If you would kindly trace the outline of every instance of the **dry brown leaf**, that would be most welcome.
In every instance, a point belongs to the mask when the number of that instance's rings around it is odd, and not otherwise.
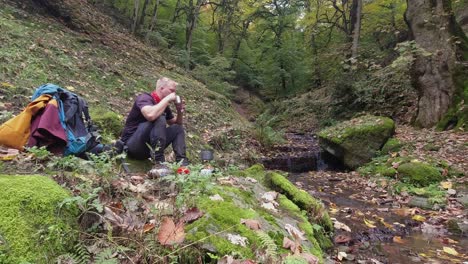
[[[346,243],[350,241],[351,239],[351,237],[350,236],[342,235],[338,235],[334,238],[334,242],[337,244]]]
[[[401,244],[403,244],[406,242],[399,236],[394,236],[393,238],[393,242]]]
[[[302,251],[301,244],[300,246],[300,241],[293,241],[286,237],[284,237],[283,240],[283,248],[288,249],[290,249],[293,254],[300,254]]]
[[[157,237],[160,244],[165,245],[170,245],[179,244],[183,242],[185,238],[184,225],[182,221],[175,225],[172,219],[168,217],[164,217],[161,224]]]
[[[143,228],[143,232],[146,233],[152,230],[153,228],[154,230],[155,224],[151,223],[146,223],[148,224],[145,224]]]
[[[304,232],[303,232],[295,227],[289,224],[286,224],[285,227],[289,234],[297,240],[303,240],[303,241],[307,240],[304,236]]]
[[[319,259],[315,256],[309,253],[301,253],[301,257],[302,257],[306,260],[308,264],[315,264],[319,263]]]
[[[260,230],[261,228],[260,222],[256,220],[252,219],[241,219],[241,224],[245,224],[248,227],[253,230]]]
[[[204,215],[205,214],[198,209],[199,208],[194,207],[189,209],[185,212],[185,214],[182,219],[185,223],[190,223],[198,219]]]

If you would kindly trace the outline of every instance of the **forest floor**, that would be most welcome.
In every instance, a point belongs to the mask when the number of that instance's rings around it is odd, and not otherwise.
[[[441,182],[439,189],[445,190],[442,205],[431,208],[420,208],[421,201],[432,207],[426,198],[395,188],[401,184],[397,179],[381,177],[365,177],[354,171],[347,172],[331,171],[310,171],[312,172],[291,174],[290,180],[316,197],[322,199],[329,209],[331,216],[335,218],[335,226],[336,230],[334,238],[335,246],[328,259],[329,263],[342,260],[347,260],[362,263],[466,263],[468,259],[468,204],[468,177],[448,178]],[[408,126],[398,126],[395,137],[402,142],[414,147],[412,153],[402,150],[394,154],[404,156],[410,155],[422,161],[433,160],[444,160],[450,165],[466,173],[468,164],[468,134],[464,132],[436,132],[432,130],[417,130]],[[452,229],[454,223],[458,223],[460,234]]]

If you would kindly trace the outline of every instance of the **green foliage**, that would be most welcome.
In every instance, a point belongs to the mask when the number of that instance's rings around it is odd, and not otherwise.
[[[189,174],[180,173],[180,174],[176,172],[180,165],[181,164],[174,163],[172,164],[166,164],[170,166],[173,173],[162,178],[162,180],[171,183],[175,184],[175,191],[177,191],[176,204],[179,208],[184,205],[189,207],[195,205],[195,201],[198,196],[206,193],[210,191],[214,186],[212,180],[216,175],[213,174],[201,173],[201,169],[203,168],[203,165],[191,165],[187,167],[190,171]]]
[[[79,195],[67,198],[62,201],[59,206],[60,208],[64,207],[65,208],[72,208],[76,207],[80,210],[82,215],[86,213],[95,211],[99,213],[102,213],[104,209],[103,205],[100,203],[98,195],[102,190],[101,186],[92,190],[93,191],[84,191],[82,195]]]
[[[232,93],[234,88],[229,82],[233,80],[235,73],[234,71],[230,70],[230,64],[229,60],[222,56],[216,56],[209,59],[208,65],[203,65],[199,64],[194,70],[193,73],[196,78],[206,84],[209,89],[224,95],[228,97],[232,97]]]
[[[97,254],[95,258],[94,263],[99,264],[117,264],[119,263],[118,259],[114,257],[114,253],[115,253],[112,247],[111,248],[107,248]]]
[[[271,116],[266,113],[263,113],[257,118],[255,127],[254,128],[254,136],[262,145],[264,147],[268,149],[272,147],[276,144],[280,144],[285,142],[284,135],[284,131],[280,130],[276,130],[272,128],[272,124],[274,124],[276,118]]]
[[[284,264],[307,264],[308,262],[303,258],[301,256],[289,255],[283,261]]]
[[[265,248],[265,253],[267,258],[269,258],[274,264],[278,259],[278,247],[275,243],[275,241],[266,233],[258,230],[257,235],[258,236],[260,241],[260,245]]]
[[[45,146],[41,147],[37,148],[39,147],[33,146],[35,147],[27,148],[26,147],[26,151],[32,154],[36,160],[37,161],[39,162],[44,161],[48,159],[52,156]]]
[[[69,155],[67,156],[62,156],[64,157],[57,156],[53,156],[49,162],[47,163],[47,167],[51,169],[55,169],[59,171],[70,171],[83,172],[87,171],[83,168],[86,167],[88,162],[81,159],[73,155]]]

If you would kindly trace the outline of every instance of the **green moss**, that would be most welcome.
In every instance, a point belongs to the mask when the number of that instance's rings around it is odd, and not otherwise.
[[[279,195],[278,200],[280,207],[288,211],[289,214],[291,214],[301,221],[298,226],[303,231],[304,231],[308,239],[313,245],[309,250],[313,255],[320,257],[323,255],[322,249],[326,249],[332,247],[331,239],[323,235],[323,228],[318,226],[320,230],[315,231],[307,216],[306,212],[301,210],[299,207],[285,196],[283,195]]]
[[[52,180],[43,176],[14,176],[0,175],[0,236],[5,240],[5,244],[0,244],[0,263],[19,263],[23,261],[28,261],[34,263],[49,263],[55,257],[66,252],[74,243],[77,238],[73,228],[75,217],[75,213],[63,210],[58,211],[57,205],[70,195]]]
[[[431,183],[437,182],[443,179],[439,170],[429,164],[420,162],[410,162],[402,164],[398,167],[398,173],[409,182],[415,185],[420,186],[427,186]]]
[[[99,127],[103,134],[107,134],[115,138],[119,137],[123,129],[123,117],[117,113],[107,110],[101,107],[96,108],[92,108],[90,112],[91,118],[95,124]]]
[[[283,176],[275,172],[270,172],[266,174],[266,179],[267,183],[271,185],[275,189],[284,194],[292,201],[303,210],[307,211],[308,215],[311,220],[315,220],[327,231],[333,231],[333,225],[322,203],[314,198],[305,191],[299,189]]]
[[[242,176],[249,177],[256,179],[262,182],[264,181],[265,175],[265,169],[263,165],[261,164],[256,164],[244,170]]]
[[[254,219],[258,217],[258,214],[254,211],[250,209],[243,209],[235,206],[233,202],[226,199],[226,201],[212,201],[207,197],[200,197],[197,201],[198,208],[206,213],[205,217],[194,222],[186,227],[188,231],[187,240],[194,242],[199,240],[204,239],[201,243],[209,243],[215,247],[218,255],[228,255],[233,252],[237,252],[245,258],[254,258],[254,253],[253,249],[260,246],[259,239],[255,233],[244,225],[240,224],[240,219]],[[227,240],[227,233],[239,234],[247,238],[250,244],[246,247],[232,244],[231,242]],[[213,233],[226,230],[223,234],[210,236],[209,230]],[[210,230],[210,228],[213,228],[218,226],[219,230]]]
[[[340,144],[344,143],[347,139],[352,138],[358,137],[361,135],[377,134],[381,134],[382,132],[389,131],[393,132],[395,128],[395,124],[392,119],[385,117],[380,117],[369,115],[364,116],[340,123],[334,126],[323,130],[319,132],[319,137],[328,139],[329,140],[336,144]]]
[[[397,139],[395,138],[390,138],[385,144],[382,148],[381,151],[382,153],[386,154],[390,152],[396,152],[400,150],[403,144]]]

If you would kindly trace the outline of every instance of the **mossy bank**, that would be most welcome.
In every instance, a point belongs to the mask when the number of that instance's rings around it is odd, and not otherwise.
[[[59,204],[66,198],[69,197],[69,193],[58,185],[52,180],[44,176],[0,175],[0,263],[10,264],[23,263],[49,263],[59,255],[68,251],[77,238],[74,227],[77,211],[72,209],[59,208]]]

